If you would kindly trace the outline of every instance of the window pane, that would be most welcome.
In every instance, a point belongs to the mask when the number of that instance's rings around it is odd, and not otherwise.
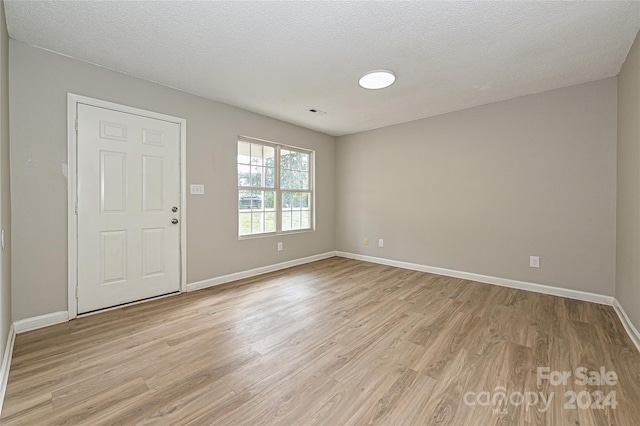
[[[306,172],[296,172],[296,179],[295,183],[296,183],[295,189],[309,189],[308,186],[308,173]]]
[[[277,213],[275,207],[275,199],[276,195],[275,191],[259,191],[239,190],[239,236],[257,234],[268,232],[276,232],[277,222]]]
[[[238,185],[241,186],[249,186],[250,182],[250,167],[247,165],[238,164]]]
[[[263,146],[258,144],[252,143],[251,146],[251,164],[254,165],[263,165]]]
[[[311,200],[311,192],[293,192],[283,191],[282,196],[282,214],[283,216],[282,231],[287,231],[303,229],[309,229],[311,226],[311,214],[310,210]]]
[[[310,205],[310,200],[311,194],[309,193],[301,193],[301,204],[300,204],[303,209],[308,209]]]
[[[299,166],[298,170],[308,172],[309,170],[309,158],[310,158],[309,154],[305,153],[299,153]]]
[[[308,208],[310,203],[309,202],[310,194],[308,193],[297,192],[291,194],[293,202],[292,204],[293,208],[298,209],[303,209]]]
[[[243,190],[239,191],[239,202],[238,206],[239,210],[250,209],[250,204],[247,200],[249,199],[251,195],[251,191],[246,191]]]
[[[291,228],[294,229],[300,229],[301,217],[301,215],[299,211],[295,211],[293,212],[292,213],[292,221]]]
[[[295,209],[299,209],[300,207],[301,198],[300,193],[293,193],[292,196],[292,208]]]
[[[309,189],[309,173],[307,172],[294,171],[285,169],[281,170],[281,189],[302,189],[306,190]]]
[[[261,210],[263,202],[262,203],[263,197],[261,191],[245,191],[241,190],[239,193],[239,210],[250,210],[252,209],[257,210]]]
[[[263,149],[264,166],[274,167],[276,166],[275,161],[275,148],[270,146],[264,146]]]
[[[282,214],[282,230],[285,231],[291,230],[291,212],[289,211],[283,211]]]
[[[297,171],[309,171],[309,154],[301,152],[295,151],[290,151],[289,158],[289,169]]]
[[[293,172],[287,169],[281,169],[280,185],[282,189],[294,189],[292,185],[292,179],[293,181],[292,174]]]
[[[290,151],[285,149],[281,149],[280,152],[281,153],[280,158],[281,169],[290,169],[290,156],[291,152]]]
[[[296,192],[282,191],[282,210],[301,209],[308,209],[310,205],[310,201],[311,193],[307,192]]]
[[[238,163],[247,164],[251,163],[250,162],[250,152],[251,144],[247,142],[239,141],[238,142]]]
[[[239,213],[239,235],[246,235],[251,234],[251,213]]]
[[[276,230],[276,213],[274,212],[267,212],[265,215],[266,219],[265,220],[265,232],[275,232]]]
[[[251,209],[254,210],[262,210],[263,208],[263,192],[261,191],[252,191],[251,196]]]
[[[292,204],[292,194],[289,192],[283,192],[282,195],[282,206],[283,210],[286,209],[290,209]]]
[[[303,160],[303,154],[299,152],[296,152],[294,159],[294,167],[292,167],[293,169],[298,170],[306,170],[304,169]]]
[[[264,213],[257,212],[253,212],[252,215],[252,222],[251,220],[252,226],[252,233],[257,234],[255,233],[260,233],[264,232],[264,226],[263,222],[264,217]]]
[[[267,167],[266,169],[265,167],[265,182],[264,186],[266,187],[273,188],[275,187],[275,168],[271,167]]]
[[[251,169],[251,185],[249,186],[261,187],[262,185],[263,173],[263,167],[256,166],[252,166]]]
[[[271,191],[267,191],[265,192],[264,193],[264,208],[267,209],[275,209],[275,192]]]
[[[309,189],[308,186],[308,173],[306,172],[296,172],[297,174],[297,181],[298,185],[295,189]]]

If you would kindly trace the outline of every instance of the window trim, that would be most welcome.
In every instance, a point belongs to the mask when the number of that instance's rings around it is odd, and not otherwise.
[[[240,235],[240,211],[236,203],[236,230],[239,240],[268,237],[311,232],[316,232],[315,207],[316,198],[315,193],[315,150],[275,142],[257,138],[241,135],[236,138],[236,180],[237,186],[236,197],[240,191],[273,191],[275,194],[276,231],[251,234]],[[309,155],[309,190],[283,190],[293,192],[305,192],[309,193],[310,206],[309,213],[309,228],[282,231],[282,192],[280,178],[281,172],[280,161],[281,149],[285,149],[305,153]],[[273,188],[263,187],[241,186],[238,183],[238,144],[239,142],[254,143],[264,146],[272,146],[275,150],[275,185]]]

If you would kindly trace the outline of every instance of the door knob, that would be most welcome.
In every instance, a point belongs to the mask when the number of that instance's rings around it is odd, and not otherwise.
[[[178,211],[178,207],[175,206],[171,208],[172,212],[176,212]]]
[[[171,221],[172,224],[177,224],[179,222],[177,218],[173,218]]]

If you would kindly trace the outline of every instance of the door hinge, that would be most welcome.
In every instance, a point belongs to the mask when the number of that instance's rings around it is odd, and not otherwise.
[[[75,130],[77,133],[78,129],[78,120],[76,117],[75,122]]]
[[[75,214],[78,215],[78,204],[76,201],[75,206]]]
[[[75,292],[75,296],[77,300],[78,299],[78,295],[79,291],[78,284],[76,284]]]

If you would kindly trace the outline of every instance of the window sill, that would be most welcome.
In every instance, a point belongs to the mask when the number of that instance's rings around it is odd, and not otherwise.
[[[259,238],[274,237],[279,237],[289,235],[297,234],[310,233],[315,232],[315,229],[311,228],[306,229],[287,231],[256,234],[238,236],[238,240],[242,241],[243,240],[250,240]]]

